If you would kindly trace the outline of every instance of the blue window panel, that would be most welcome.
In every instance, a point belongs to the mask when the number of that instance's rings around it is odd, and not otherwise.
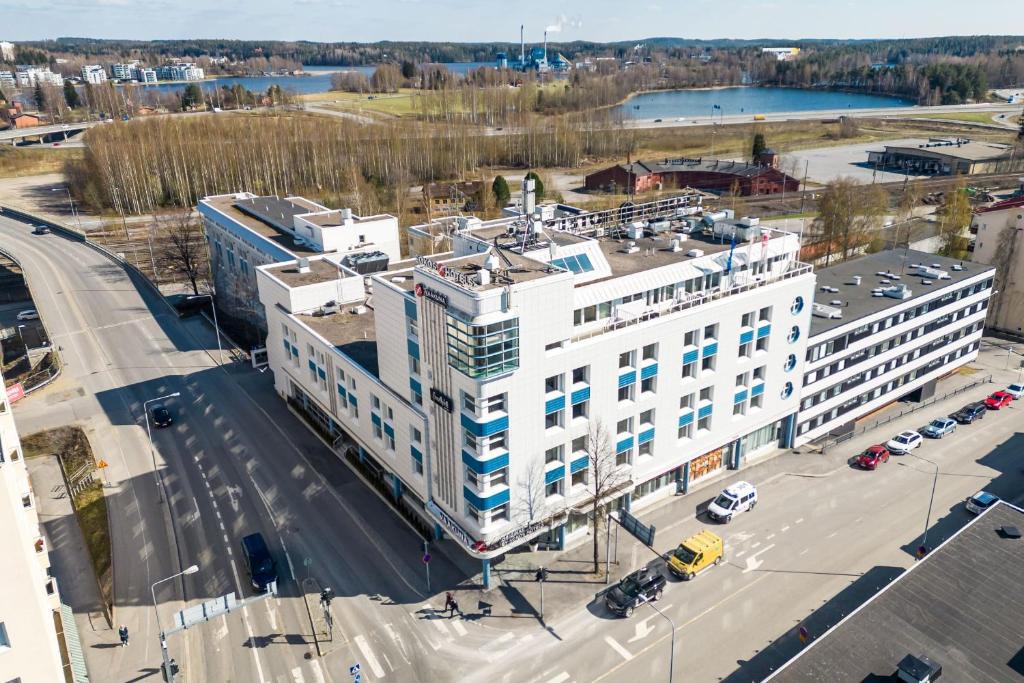
[[[385,423],[383,426],[384,433],[393,438],[395,437],[394,428],[389,424]]]
[[[291,346],[288,340],[283,340],[283,344],[286,351],[286,355],[289,355],[291,351]]]
[[[371,419],[372,423],[378,427],[382,425],[382,420],[379,415],[375,413],[371,413]]]
[[[708,357],[717,354],[717,343],[711,343],[703,348],[702,353],[702,357]]]
[[[412,458],[416,461],[422,463],[423,459],[422,453],[414,446],[410,446],[410,450]]]
[[[770,324],[759,327],[757,331],[757,337],[761,338],[765,337],[769,335],[771,331],[771,325]]]
[[[711,405],[707,405],[702,407],[698,411],[698,417],[703,418],[711,415],[713,406]]]
[[[345,387],[339,384],[337,386],[338,393],[341,397],[345,397],[347,394]]]
[[[631,435],[619,441],[616,446],[616,453],[622,452],[628,450],[632,448],[634,444],[634,439]]]
[[[315,370],[316,366],[315,362],[311,359],[309,360],[308,361],[308,366],[310,370]]]
[[[576,391],[571,394],[571,401],[572,405],[575,405],[581,403],[590,399],[590,387],[586,387]]]
[[[620,388],[636,383],[636,372],[632,371],[623,374],[619,376],[618,383],[618,387]]]
[[[739,403],[746,400],[748,396],[748,393],[746,389],[739,391],[735,394],[734,399],[734,403]]]
[[[658,363],[654,363],[641,368],[641,379],[647,379],[653,377],[657,374],[658,370]]]
[[[639,444],[643,444],[653,440],[655,433],[655,428],[649,428],[639,434],[638,441]]]
[[[412,358],[420,359],[419,348],[419,344],[411,340],[407,340],[407,348],[409,356],[414,357]]]
[[[475,457],[464,449],[462,452],[462,462],[471,470],[479,474],[488,474],[504,467],[507,467],[509,463],[509,456],[507,452],[496,457],[485,460],[481,460]]]
[[[417,321],[418,313],[416,302],[407,298],[404,303],[405,311],[407,317]]]
[[[292,356],[296,357],[296,359],[299,355],[299,351],[297,346],[292,346],[291,348]]]
[[[355,407],[358,407],[358,402],[357,398],[355,394],[349,393],[348,399],[351,405]]]
[[[749,331],[745,331],[741,333],[739,338],[740,344],[744,344],[753,341],[754,335],[753,330]]]
[[[683,354],[683,363],[686,364],[696,362],[698,359],[699,355],[697,350],[692,350]]]
[[[422,386],[420,382],[414,378],[410,378],[409,383],[410,381],[410,387],[414,392],[422,395]]]
[[[587,469],[589,462],[589,456],[583,455],[570,463],[570,472],[574,474],[579,471]]]
[[[321,379],[326,379],[326,373],[324,369],[322,368],[317,367],[317,371],[318,375]]]
[[[751,396],[757,396],[763,393],[765,387],[764,383],[760,383],[760,384],[753,386],[751,390]]]
[[[561,410],[565,408],[565,396],[560,396],[549,400],[545,403],[545,415]]]
[[[487,497],[481,497],[474,492],[468,487],[464,486],[464,498],[474,507],[479,510],[489,510],[509,502],[510,495],[508,489],[499,492]]]
[[[545,474],[545,484],[549,484],[563,479],[565,474],[564,466],[560,467],[557,467],[547,471]]]
[[[572,255],[562,258],[550,260],[551,264],[570,271],[576,274],[593,271],[594,268],[588,256],[584,254]]]
[[[479,423],[474,421],[466,415],[462,413],[461,418],[461,423],[462,427],[468,430],[475,436],[489,436],[504,430],[508,429],[510,419],[506,416],[484,423]]]
[[[684,414],[679,417],[678,426],[682,427],[683,426],[693,423],[694,419],[694,413],[691,411],[685,414]]]

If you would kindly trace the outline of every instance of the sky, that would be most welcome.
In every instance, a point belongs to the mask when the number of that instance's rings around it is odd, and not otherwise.
[[[1024,34],[1024,12],[1020,0],[915,0],[613,0],[519,0],[512,2],[465,0],[85,0],[0,0],[0,40],[39,40],[65,36],[126,39],[207,38],[343,41],[414,40],[467,42],[518,41],[520,24],[526,24],[527,42],[541,42],[545,28],[550,27],[549,39],[557,41],[586,40],[603,41],[635,40],[656,35],[691,38],[896,38],[945,35],[992,34]]]

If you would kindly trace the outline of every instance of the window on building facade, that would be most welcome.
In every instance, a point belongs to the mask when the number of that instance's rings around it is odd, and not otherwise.
[[[641,383],[641,393],[646,394],[652,394],[656,392],[656,388],[657,380],[656,376],[652,376],[642,380]]]
[[[463,428],[463,446],[470,450],[475,452],[477,449],[477,438],[470,430]]]
[[[448,360],[450,366],[472,378],[487,378],[511,372],[519,367],[519,332],[518,317],[485,325],[475,325],[465,321],[449,313],[446,317]]]
[[[752,312],[744,313],[741,319],[741,327],[753,327],[755,314],[752,310]]]
[[[701,389],[699,395],[699,400],[702,402],[708,401],[709,402],[713,400],[714,388],[715,387],[709,386]]]
[[[705,356],[701,361],[701,368],[702,372],[713,372],[716,367],[716,363],[717,355]]]
[[[464,391],[462,394],[462,406],[464,411],[471,414],[476,414],[476,403],[474,397],[467,394]]]
[[[706,417],[699,418],[697,425],[698,431],[702,432],[706,432],[710,431],[711,427],[711,415],[704,416]]]
[[[411,457],[411,468],[414,474],[421,475],[421,477],[424,473],[424,467],[421,461]]]
[[[628,351],[619,354],[618,368],[625,368],[632,367],[634,363],[634,359],[635,351]]]
[[[749,402],[751,409],[760,409],[763,405],[763,394],[759,394],[751,397]]]
[[[545,465],[554,462],[564,462],[564,445],[559,445],[554,447],[550,448],[545,451]]]
[[[571,475],[571,487],[586,486],[588,482],[588,469],[583,469],[577,472],[576,472]]]
[[[654,344],[649,344],[644,346],[642,350],[642,359],[646,361],[647,360],[657,360],[657,354],[658,346],[655,342]]]
[[[564,410],[559,410],[554,412],[550,413],[545,416],[545,428],[549,429],[563,426],[563,420]]]
[[[753,374],[753,379],[756,381],[761,381],[765,380],[766,376],[766,366],[761,366],[754,369]]]
[[[768,306],[760,309],[758,313],[758,322],[770,322],[772,314],[772,307]]]
[[[588,411],[589,401],[583,401],[572,406],[572,419],[584,419],[588,417]]]
[[[545,382],[545,393],[558,392],[562,391],[562,375],[557,375],[546,378]]]
[[[753,342],[745,342],[747,343],[740,344],[738,354],[739,358],[749,358],[751,357],[754,346]]]
[[[631,384],[619,388],[617,393],[618,401],[629,401],[633,400],[634,396],[635,385]]]
[[[715,341],[717,339],[718,331],[718,324],[706,325],[704,329],[703,339],[705,344]]]
[[[385,433],[385,441],[386,445],[389,450],[394,451],[396,446],[394,437],[389,434]]]
[[[630,417],[617,421],[616,434],[627,434],[632,433],[633,418]]]
[[[680,397],[680,409],[683,410],[693,409],[695,402],[695,394],[691,393],[690,394],[686,394]]]
[[[545,489],[545,493],[546,497],[549,497],[558,495],[562,495],[563,481],[562,479],[546,484]]]
[[[589,383],[589,366],[582,366],[584,367],[575,368],[572,372],[572,380],[574,384],[585,383]]]
[[[374,410],[380,411],[381,407],[381,403],[378,396],[371,394],[371,405]]]
[[[695,361],[694,362],[686,363],[682,366],[682,379],[691,379],[696,377],[697,365]]]
[[[653,452],[653,441],[649,441],[639,445],[638,450],[638,457],[650,457]]]
[[[736,382],[735,386],[741,387],[747,386],[749,379],[749,373],[742,373],[736,376]]]
[[[573,439],[571,443],[571,453],[574,457],[587,452],[588,443],[587,445],[588,437],[584,435]]]
[[[688,331],[684,334],[684,346],[697,346],[697,330],[692,330]]]
[[[689,423],[678,428],[678,439],[688,439],[692,438],[693,434],[693,423]]]
[[[616,453],[616,465],[621,466],[630,465],[632,461],[632,449],[630,448]]]
[[[410,438],[413,443],[422,443],[422,437],[421,430],[414,426],[410,426]]]
[[[409,367],[410,373],[417,375],[421,374],[420,365],[420,360],[413,356],[409,356]]]
[[[769,347],[769,336],[759,337],[755,342],[755,351],[760,352],[767,352]]]
[[[746,414],[746,400],[734,404],[733,409],[733,416],[741,416]]]
[[[373,423],[372,427],[373,431],[373,435],[377,440],[382,440],[383,434],[382,427],[376,423]]]
[[[484,415],[498,412],[506,412],[506,393],[502,393],[483,399],[482,410]]]
[[[646,426],[654,426],[655,409],[649,409],[644,411],[640,413],[640,418],[641,430]]]

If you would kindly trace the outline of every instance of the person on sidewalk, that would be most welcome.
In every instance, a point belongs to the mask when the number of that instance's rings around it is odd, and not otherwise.
[[[456,600],[453,595],[450,604],[450,608],[449,617],[450,619],[454,612],[458,612],[461,618],[462,613]]]
[[[442,611],[447,611],[449,614],[449,619],[452,615],[452,611],[454,602],[454,598],[451,592],[446,592],[444,610]]]
[[[122,647],[127,646],[129,641],[129,635],[127,626],[122,624],[119,628],[118,631]]]

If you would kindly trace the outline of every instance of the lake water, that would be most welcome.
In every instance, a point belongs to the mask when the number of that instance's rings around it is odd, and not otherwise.
[[[348,67],[326,66],[305,66],[305,71],[311,75],[305,76],[243,77],[220,77],[199,83],[204,90],[210,91],[223,86],[231,87],[237,83],[253,92],[264,92],[273,85],[278,85],[284,89],[303,94],[329,92],[332,74],[343,71],[355,71],[370,77],[377,66],[354,66]],[[471,63],[448,63],[442,64],[450,71],[460,75],[480,66],[493,66],[493,63],[469,62]],[[129,86],[142,88],[144,92],[156,92],[181,91],[186,85],[179,83],[165,83],[143,86]]]
[[[643,119],[690,117],[704,117],[723,114],[727,116],[734,115],[848,109],[907,107],[916,103],[901,98],[839,92],[769,87],[732,87],[710,90],[688,90],[647,93],[635,96],[617,108],[628,118]],[[713,109],[714,105],[719,105],[722,109]]]

